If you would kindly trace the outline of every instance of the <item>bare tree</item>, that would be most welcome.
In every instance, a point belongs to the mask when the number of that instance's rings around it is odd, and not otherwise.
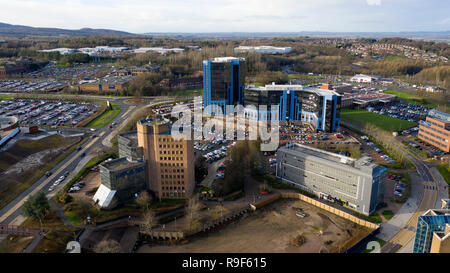
[[[149,208],[149,205],[151,201],[152,201],[150,196],[147,191],[142,191],[136,199],[136,203],[140,206],[144,213],[148,212]]]
[[[94,252],[97,253],[121,253],[121,247],[119,243],[117,241],[113,240],[109,239],[111,240],[104,240],[98,243],[94,248]]]
[[[153,227],[156,223],[157,222],[156,215],[153,210],[149,210],[144,213],[144,223],[140,225],[140,228],[141,232],[151,232]]]

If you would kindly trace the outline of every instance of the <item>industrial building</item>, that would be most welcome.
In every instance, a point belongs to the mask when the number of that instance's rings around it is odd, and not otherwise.
[[[382,78],[380,76],[374,75],[370,75],[358,74],[354,76],[351,79],[352,82],[365,83],[372,83],[370,82],[380,81]]]
[[[445,152],[450,152],[450,114],[438,111],[433,108],[428,114],[426,121],[420,120],[419,130],[418,137],[423,141],[432,145],[440,149]]]
[[[369,157],[363,157],[359,159],[354,159],[344,156],[299,144],[290,144],[277,150],[277,154],[276,177],[282,182],[299,188],[307,192],[314,194],[320,198],[340,204],[350,208],[364,215],[369,215],[376,210],[377,205],[383,198],[383,192],[382,179],[387,171],[384,167],[371,163]]]
[[[176,140],[171,136],[171,126],[169,122],[165,121],[159,121],[151,119],[139,121],[137,125],[138,146],[143,147],[143,153],[147,163],[148,180],[149,189],[153,191],[158,199],[179,199],[190,198],[193,194],[195,187],[195,177],[193,141],[184,139]]]
[[[340,125],[341,96],[333,90],[310,87],[305,87],[301,85],[277,85],[273,84],[263,87],[253,86],[249,86],[245,89],[244,96],[245,117],[260,120],[279,120],[302,121],[310,123],[319,131],[334,132]],[[259,110],[259,105],[267,105],[267,111]],[[278,105],[279,111],[268,109],[273,105]]]
[[[290,47],[283,47],[265,46],[239,46],[234,49],[234,51],[241,53],[246,52],[254,52],[264,54],[284,54],[288,53],[293,49]]]
[[[226,57],[222,57],[203,61],[203,99],[204,107],[212,106],[212,111],[217,107],[221,109],[224,114],[226,114],[226,105],[243,105],[244,99],[245,77],[245,58]]]
[[[442,209],[432,209],[418,217],[417,226],[414,244],[413,253],[450,253],[450,198],[442,201]]]
[[[106,93],[117,93],[126,90],[128,84],[135,76],[124,76],[120,77],[116,76],[114,77],[110,77],[101,79],[87,80],[83,80],[78,83],[78,85],[71,86],[71,89],[79,92]]]

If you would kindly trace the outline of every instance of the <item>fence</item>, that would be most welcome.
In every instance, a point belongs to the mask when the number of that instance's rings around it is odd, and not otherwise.
[[[9,134],[7,136],[0,140],[0,147],[1,147],[18,134],[19,134],[20,130],[21,129],[17,128],[15,129]]]
[[[0,234],[6,234],[20,236],[33,236],[35,235],[40,231],[36,229],[24,228],[14,225],[0,225]]]
[[[338,209],[333,207],[314,199],[298,193],[283,192],[275,195],[271,198],[265,200],[254,204],[250,204],[250,207],[254,210],[258,209],[267,205],[281,198],[290,199],[298,199],[327,211],[341,217],[357,224],[361,226],[366,227],[372,229],[378,229],[379,225],[370,222],[359,218],[351,214]]]

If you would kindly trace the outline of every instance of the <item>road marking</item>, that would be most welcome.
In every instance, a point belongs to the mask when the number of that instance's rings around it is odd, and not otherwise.
[[[16,211],[25,203],[29,196],[35,194],[51,182],[57,175],[57,173],[59,173],[66,168],[76,159],[91,146],[97,142],[99,138],[95,138],[97,139],[92,140],[89,144],[85,146],[85,148],[80,151],[56,171],[46,180],[38,186],[30,193],[26,196],[10,209],[3,215],[0,218],[0,223],[4,221],[11,215]],[[103,131],[100,135],[104,135]]]
[[[137,107],[135,106],[130,106],[128,110],[120,117],[123,118],[130,112],[135,108]]]

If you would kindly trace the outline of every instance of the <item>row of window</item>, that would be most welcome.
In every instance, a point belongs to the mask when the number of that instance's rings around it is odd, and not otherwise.
[[[168,162],[170,163],[160,163],[160,166],[163,167],[183,167],[183,163],[172,163]]]
[[[184,173],[184,169],[161,169],[161,172],[164,173]]]
[[[164,179],[164,178],[169,179],[176,179],[174,178],[180,179],[184,179],[184,175],[170,175],[164,174],[166,175],[161,175],[161,178]]]
[[[176,155],[181,154],[183,154],[183,151],[177,151],[179,150],[175,151],[169,151],[163,150],[165,151],[160,150],[160,154],[171,154],[173,155],[178,154]]]
[[[167,138],[161,137],[159,138],[159,142],[170,142],[170,143],[174,142],[174,143],[178,142],[182,142],[184,140],[182,139],[176,140],[171,138]],[[179,146],[182,147],[182,145]],[[177,146],[178,148],[178,145]]]
[[[162,197],[165,198],[184,197],[185,197],[185,193],[181,192],[162,192]]]
[[[441,134],[448,137],[449,135],[448,133],[437,129],[433,127],[427,127],[437,133]],[[421,129],[423,130],[424,128],[421,126],[420,130]]]
[[[172,161],[176,160],[177,161],[181,161],[179,160],[183,161],[183,157],[160,157],[160,161]],[[179,163],[181,164],[182,167],[183,165],[183,163]]]
[[[173,148],[171,149],[176,148],[183,148],[183,145],[181,144],[177,145],[179,144],[173,145],[159,144],[159,148]]]
[[[447,147],[447,145],[443,143],[437,141],[428,137],[427,136],[420,133],[419,132],[419,137],[420,137],[428,141],[433,143],[438,146],[445,148]]]

